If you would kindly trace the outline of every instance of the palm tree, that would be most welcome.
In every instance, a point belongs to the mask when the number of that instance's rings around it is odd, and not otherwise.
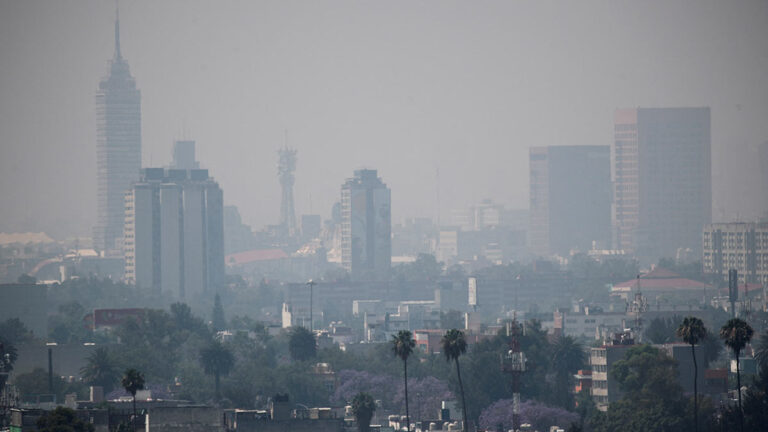
[[[751,339],[754,332],[747,322],[738,318],[732,318],[720,329],[720,336],[724,341],[725,345],[730,348],[736,358],[737,372],[737,382],[740,428],[743,432],[743,418],[740,375],[740,367],[739,356],[741,351]]]
[[[552,368],[555,372],[556,383],[558,386],[557,394],[561,396],[558,398],[560,405],[569,410],[573,410],[573,398],[571,394],[570,386],[573,374],[583,367],[586,361],[586,354],[581,344],[570,336],[561,336],[556,339],[552,345],[552,356],[551,360]]]
[[[698,367],[695,352],[695,346],[707,336],[707,331],[701,319],[693,316],[690,316],[683,319],[676,331],[676,335],[686,343],[690,344],[692,357],[694,366],[694,421],[695,431],[698,431],[698,391],[697,387]]]
[[[403,360],[404,372],[405,398],[406,412],[407,431],[410,432],[410,422],[408,398],[407,366],[407,360],[413,351],[415,346],[415,342],[410,331],[406,330],[400,330],[397,335],[393,335],[392,340],[392,344],[393,354]]]
[[[460,370],[459,357],[467,351],[467,345],[464,334],[462,331],[455,329],[449,329],[441,340],[442,349],[447,361],[453,360],[456,366],[457,375],[461,394],[463,415],[464,429],[469,431],[469,425],[467,417],[467,411],[462,380]]]
[[[351,407],[357,423],[359,432],[368,432],[370,429],[370,422],[376,409],[375,401],[373,399],[371,395],[362,392],[355,395],[352,401]]]
[[[135,369],[131,368],[126,370],[123,377],[122,376],[121,384],[126,391],[132,395],[133,409],[133,415],[134,431],[136,428],[136,394],[138,390],[144,389],[145,380],[143,374]]]
[[[99,386],[103,388],[105,394],[112,390],[114,385],[120,377],[119,373],[115,365],[115,361],[107,349],[103,347],[99,347],[95,351],[91,353],[87,360],[87,364],[79,370],[84,381],[92,385]]]
[[[219,341],[214,340],[210,345],[200,350],[200,361],[206,374],[215,376],[215,395],[217,402],[220,398],[220,376],[227,376],[234,365],[235,360],[231,351]]]

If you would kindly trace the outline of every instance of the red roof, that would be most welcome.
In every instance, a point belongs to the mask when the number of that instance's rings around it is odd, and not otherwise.
[[[755,291],[762,290],[763,288],[762,284],[752,283],[745,284],[738,284],[738,291],[740,295],[747,291],[747,293],[751,293]],[[721,294],[729,294],[729,287],[725,287],[720,289]]]
[[[258,249],[231,254],[226,256],[226,263],[230,265],[238,265],[256,262],[285,259],[290,256],[280,249]]]
[[[657,267],[650,272],[642,275],[638,279],[634,279],[617,284],[613,286],[613,291],[630,291],[636,289],[639,282],[639,287],[641,291],[655,291],[678,290],[707,289],[712,287],[706,283],[684,278],[669,270]]]
[[[705,379],[727,379],[728,375],[728,370],[723,368],[724,369],[706,369],[705,372]]]

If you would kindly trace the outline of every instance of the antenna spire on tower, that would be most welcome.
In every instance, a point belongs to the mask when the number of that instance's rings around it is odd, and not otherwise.
[[[115,53],[114,55],[115,59],[121,59],[120,41],[119,20],[119,1],[116,1],[116,9],[115,32]]]

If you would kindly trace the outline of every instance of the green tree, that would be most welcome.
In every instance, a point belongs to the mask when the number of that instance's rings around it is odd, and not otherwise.
[[[656,344],[662,344],[674,341],[678,324],[681,320],[681,317],[675,316],[671,318],[663,318],[659,317],[652,319],[645,332],[645,337],[653,343]]]
[[[13,345],[18,345],[29,341],[33,338],[32,334],[18,318],[11,318],[0,323],[0,340],[3,340]]]
[[[171,316],[177,329],[183,330],[203,336],[207,336],[209,332],[203,320],[193,314],[190,307],[185,303],[178,302],[171,304],[170,309]]]
[[[370,429],[370,422],[376,409],[375,402],[370,394],[360,392],[353,397],[351,405],[353,414],[354,414],[358,429],[359,432],[368,432]]]
[[[86,365],[80,369],[81,376],[85,382],[91,385],[103,387],[105,394],[112,390],[120,375],[117,368],[115,359],[112,357],[107,349],[103,347],[99,347],[89,355]]]
[[[553,343],[551,347],[552,351],[551,366],[555,376],[555,382],[556,388],[554,393],[558,399],[557,401],[560,406],[569,410],[573,410],[573,398],[571,395],[571,384],[573,380],[573,375],[586,364],[586,354],[582,345],[570,336],[559,336]]]
[[[609,372],[611,379],[615,380],[619,387],[625,394],[621,400],[611,403],[606,413],[592,417],[591,426],[595,432],[624,431],[638,432],[645,431],[677,431],[686,430],[686,412],[687,404],[682,395],[682,390],[678,383],[676,362],[659,350],[648,345],[642,345],[628,348],[623,359],[616,362]]]
[[[768,373],[768,330],[766,330],[760,334],[754,347],[755,349],[755,358],[759,367],[761,371]]]
[[[403,361],[404,375],[404,383],[407,431],[410,432],[410,421],[408,396],[407,361],[409,357],[413,352],[415,345],[415,340],[414,340],[411,332],[407,330],[400,330],[397,335],[393,335],[391,343],[392,343],[392,350],[394,355]]]
[[[697,385],[698,369],[695,352],[695,346],[706,337],[707,331],[701,319],[693,316],[684,318],[677,330],[676,335],[686,343],[691,346],[691,351],[694,367],[694,430],[698,432],[698,389]]]
[[[742,432],[744,431],[741,389],[740,364],[740,353],[753,336],[753,329],[747,322],[738,318],[731,318],[720,330],[720,336],[724,341],[725,345],[732,351],[736,359],[737,371],[737,385],[739,410],[740,428]]]
[[[462,407],[464,426],[464,430],[469,430],[469,425],[467,415],[467,409],[465,399],[464,389],[461,377],[460,368],[459,357],[467,352],[467,344],[465,338],[464,333],[456,329],[449,329],[441,340],[442,349],[447,361],[454,361],[456,368],[457,375],[462,401]]]
[[[74,410],[60,406],[53,410],[46,412],[37,420],[36,424],[38,432],[92,432],[95,430],[93,425],[80,419]]]
[[[136,427],[137,412],[136,409],[136,393],[140,390],[144,389],[145,382],[143,374],[135,369],[129,368],[125,372],[121,380],[122,387],[132,396],[133,414],[133,422],[134,430]]]
[[[217,401],[220,400],[220,377],[228,375],[234,365],[235,361],[233,354],[228,348],[218,341],[214,340],[211,344],[204,348],[200,352],[200,362],[206,374],[214,376],[215,382],[215,396]]]
[[[316,357],[317,351],[316,340],[314,334],[304,327],[292,327],[289,333],[289,351],[291,358],[295,361],[305,361]]]
[[[219,294],[217,293],[214,299],[214,306],[212,312],[212,327],[215,332],[221,331],[226,329],[227,324],[224,311]]]

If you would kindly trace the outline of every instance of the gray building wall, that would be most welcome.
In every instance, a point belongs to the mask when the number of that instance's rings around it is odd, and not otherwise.
[[[376,170],[356,170],[353,178],[348,179],[342,187],[341,207],[342,225],[342,266],[351,273],[352,278],[360,280],[387,280],[391,266],[391,196],[390,191],[377,175]]]
[[[47,336],[47,285],[25,284],[0,284],[0,321],[17,318],[37,337],[45,339]]]
[[[611,203],[610,146],[551,146],[544,148],[531,148],[530,153],[530,187],[531,247],[533,252],[540,255],[558,254],[566,257],[572,249],[583,251],[591,250],[594,241],[599,248],[609,248],[611,241]]]

